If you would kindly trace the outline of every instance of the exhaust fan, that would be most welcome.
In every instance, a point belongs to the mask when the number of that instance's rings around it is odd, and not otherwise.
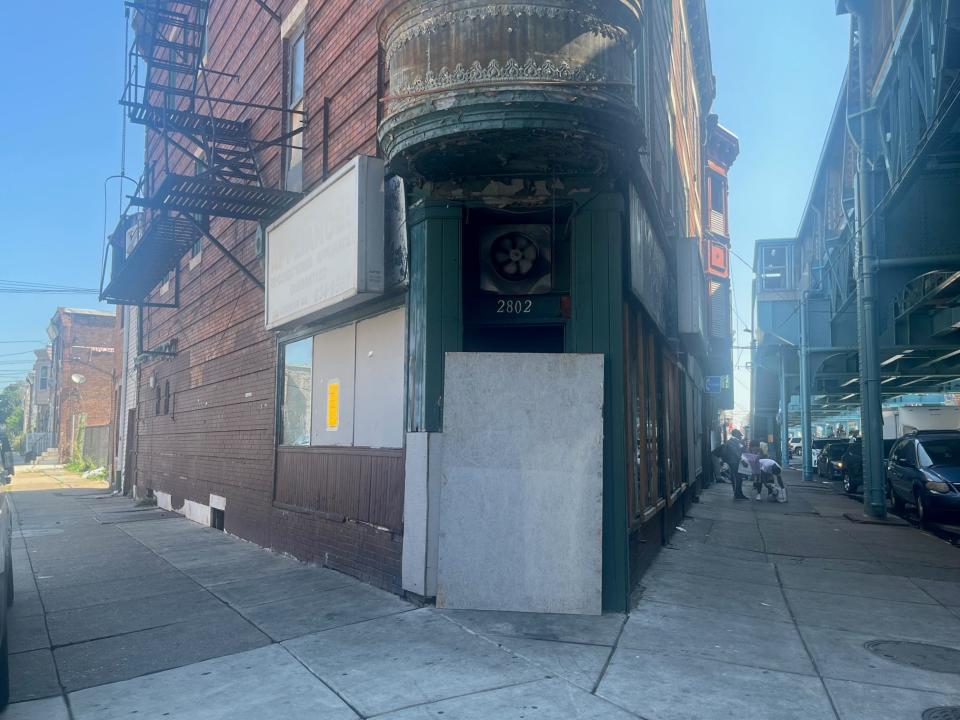
[[[513,225],[509,226],[492,226],[484,230],[480,238],[480,286],[483,291],[508,295],[542,294],[552,291],[552,272],[553,258],[550,225]]]

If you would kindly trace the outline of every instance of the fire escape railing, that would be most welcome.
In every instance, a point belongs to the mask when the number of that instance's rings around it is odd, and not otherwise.
[[[169,307],[179,305],[179,261],[203,236],[261,288],[263,283],[211,233],[211,217],[270,223],[300,199],[301,193],[265,186],[258,157],[266,148],[301,149],[295,142],[306,126],[306,113],[212,94],[210,76],[238,79],[236,75],[205,66],[208,0],[132,0],[127,3],[135,35],[127,51],[126,83],[121,101],[131,122],[146,126],[156,137],[155,153],[108,244],[101,281],[101,299],[116,304]],[[276,113],[278,133],[267,139],[252,138],[250,113]],[[150,293],[173,272],[175,293],[173,302],[149,301]],[[293,115],[301,115],[302,122],[290,122]]]

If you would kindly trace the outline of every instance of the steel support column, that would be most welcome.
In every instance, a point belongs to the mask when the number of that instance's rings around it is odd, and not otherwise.
[[[779,404],[780,409],[779,426],[780,464],[784,467],[788,466],[790,457],[788,441],[789,439],[789,423],[787,391],[787,383],[786,360],[785,346],[781,345],[780,350]]]
[[[874,245],[869,163],[870,129],[868,122],[870,102],[864,70],[867,63],[865,48],[865,35],[858,15],[856,36],[857,42],[860,102],[856,189],[856,233],[854,238],[856,253],[861,420],[864,486],[864,511],[868,516],[883,518],[886,514],[885,481],[882,458],[882,406],[879,331],[876,290],[877,258]]]
[[[800,317],[800,388],[801,410],[802,456],[803,479],[807,481],[813,481],[812,450],[812,430],[810,414],[811,399],[810,394],[810,377],[809,366],[810,358],[808,316],[808,291],[804,290],[801,294]]]

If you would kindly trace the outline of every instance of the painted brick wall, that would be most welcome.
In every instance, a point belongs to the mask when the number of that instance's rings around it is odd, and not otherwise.
[[[148,362],[140,371],[136,479],[140,494],[149,488],[171,494],[174,508],[187,499],[208,505],[210,493],[226,497],[225,530],[308,561],[320,562],[396,592],[400,590],[400,535],[351,520],[335,521],[318,514],[277,508],[273,504],[277,348],[274,336],[264,328],[263,293],[206,240],[199,260],[182,258],[180,308],[144,310],[144,345],[148,349],[176,337],[178,357]],[[309,124],[305,133],[304,182],[306,190],[323,180],[322,113],[325,97],[330,99],[328,162],[332,171],[359,153],[377,155],[378,45],[376,22],[381,3],[373,0],[308,0],[307,9],[305,88]],[[279,26],[251,0],[212,0],[210,13],[207,66],[237,75],[238,79],[210,75],[209,94],[274,106],[282,104],[282,46]],[[250,270],[262,280],[263,268],[255,253],[256,224],[213,218],[210,231]],[[281,116],[276,112],[254,110],[242,115],[253,120],[252,135],[259,140],[278,134]],[[277,188],[281,174],[281,153],[272,147],[258,157],[265,184]],[[160,138],[148,132],[146,154],[158,179],[162,172]],[[278,11],[285,18],[294,10],[296,0],[283,0]],[[168,381],[171,389],[170,410],[164,413],[164,392]],[[174,294],[155,291],[153,299],[169,302]],[[220,108],[226,116],[240,116],[240,110]],[[182,160],[178,169],[188,170],[189,161]],[[156,392],[162,393],[158,413]]]

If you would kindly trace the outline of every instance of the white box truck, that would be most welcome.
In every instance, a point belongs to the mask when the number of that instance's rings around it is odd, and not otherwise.
[[[910,432],[924,430],[960,430],[960,407],[956,406],[936,405],[906,406],[882,410],[883,424],[883,438],[887,440],[897,439]]]

